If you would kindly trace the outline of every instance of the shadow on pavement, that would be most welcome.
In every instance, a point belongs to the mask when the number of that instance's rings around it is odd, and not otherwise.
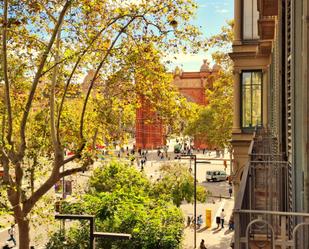
[[[218,229],[214,231],[213,230],[213,234],[219,233],[221,230],[221,228]]]
[[[227,235],[233,232],[234,231],[229,229],[225,231],[224,234],[225,235]]]
[[[207,230],[207,227],[204,227],[196,231],[199,233],[203,232],[203,231]]]

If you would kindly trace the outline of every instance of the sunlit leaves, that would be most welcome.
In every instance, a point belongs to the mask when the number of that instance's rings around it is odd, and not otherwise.
[[[97,246],[101,248],[112,248],[126,248],[130,249],[141,248],[149,249],[154,248],[160,248],[164,249],[175,248],[181,248],[183,221],[183,216],[180,209],[175,206],[170,200],[163,200],[162,196],[156,197],[152,194],[152,183],[141,173],[137,171],[134,167],[120,163],[113,162],[101,168],[98,168],[90,179],[91,192],[84,196],[80,202],[76,203],[67,203],[64,208],[64,212],[69,213],[83,213],[94,214],[96,217],[96,231],[130,233],[133,237],[128,241],[114,241],[104,240],[98,241]],[[71,241],[80,241],[78,237],[69,235]]]
[[[215,35],[208,39],[208,47],[214,50],[212,56],[217,65],[218,73],[214,77],[212,86],[206,90],[206,94],[208,102],[208,106],[204,108],[200,108],[199,113],[195,120],[190,123],[186,130],[186,134],[196,136],[205,141],[209,146],[220,148],[228,147],[230,138],[231,138],[233,109],[232,105],[233,91],[232,62],[228,54],[231,48],[231,44],[233,39],[233,31],[232,33],[233,22],[228,22],[228,26],[222,28],[221,33],[217,35]]]

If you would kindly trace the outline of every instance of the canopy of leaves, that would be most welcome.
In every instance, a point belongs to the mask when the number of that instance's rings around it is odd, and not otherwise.
[[[160,169],[162,176],[154,185],[152,194],[157,198],[163,198],[169,201],[173,201],[174,204],[179,207],[183,200],[192,203],[194,199],[194,179],[190,172],[189,173],[188,167],[181,164],[165,164]],[[201,202],[206,202],[207,193],[204,187],[197,185],[197,200]]]
[[[174,248],[180,248],[182,239],[183,217],[181,210],[176,207],[171,201],[160,198],[155,198],[152,194],[151,182],[140,172],[133,167],[125,164],[113,162],[105,166],[94,171],[93,175],[90,179],[90,192],[81,198],[81,201],[73,204],[66,204],[62,212],[69,213],[81,213],[94,214],[96,218],[96,231],[128,233],[132,235],[131,241],[122,241],[114,242],[106,240],[102,241],[97,240],[97,244],[98,248],[130,248],[134,249],[139,248],[161,248],[165,249]],[[83,244],[85,240],[78,239],[80,234],[69,234],[68,242],[75,241],[75,245],[70,244],[74,249],[77,243]],[[51,246],[56,240],[56,236],[49,243]],[[56,246],[46,248],[61,248]]]
[[[36,204],[60,178],[86,169],[93,161],[93,149],[96,143],[102,143],[106,140],[118,140],[125,141],[127,135],[122,132],[133,126],[134,111],[139,102],[138,97],[141,92],[151,101],[157,100],[155,107],[164,120],[176,120],[178,109],[170,110],[166,107],[169,99],[175,101],[174,106],[179,98],[168,84],[169,78],[159,60],[170,53],[179,53],[182,49],[195,54],[202,45],[199,29],[189,23],[196,9],[196,3],[192,0],[144,0],[136,1],[84,0],[79,1],[65,0],[54,1],[40,0],[25,1],[5,0],[0,2],[1,44],[0,101],[0,155],[1,163],[4,167],[4,184],[10,204],[9,208],[13,207],[19,227],[28,222],[27,217]],[[94,72],[93,76],[85,87],[80,83],[90,69]],[[66,149],[74,152],[73,156],[64,159]],[[61,169],[64,164],[69,165],[63,173]],[[27,249],[29,241],[25,241],[23,246]],[[7,198],[0,203],[7,206]],[[67,164],[74,160],[79,164]],[[21,234],[20,239],[28,237]]]
[[[227,53],[230,51],[233,38],[233,33],[232,29],[233,25],[233,21],[229,21],[227,27],[223,27],[220,34],[214,36],[208,39],[209,47],[215,51],[212,55],[213,59],[220,68],[217,75],[214,78],[213,87],[206,90],[206,94],[208,102],[207,107],[201,107],[196,119],[189,123],[189,124],[186,128],[185,134],[198,137],[203,140],[212,147],[222,148],[229,147],[229,141],[231,137],[232,129],[233,105],[232,107],[233,95],[233,85],[232,62]]]

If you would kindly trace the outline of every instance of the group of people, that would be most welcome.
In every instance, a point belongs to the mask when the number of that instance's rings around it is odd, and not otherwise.
[[[163,147],[163,151],[160,150],[162,149],[158,149],[157,154],[157,155],[159,158],[159,159],[163,160],[165,158],[169,160],[170,160],[169,153],[168,155],[168,150],[169,146],[167,145]]]
[[[220,226],[221,224],[221,229],[225,228],[224,227],[225,215],[224,209],[223,208],[221,212],[219,217],[218,215],[216,218],[217,230]],[[230,218],[228,225],[229,226],[228,229],[230,230],[234,230],[234,223],[233,214]]]
[[[187,227],[191,227],[190,226],[195,224],[195,220],[193,216],[191,217],[192,216],[188,216],[187,219]],[[203,221],[202,215],[200,215],[197,217],[197,220],[196,225],[197,225],[197,229],[200,229],[201,225],[202,227]]]
[[[221,229],[225,228],[224,227],[224,223],[225,215],[224,209],[222,209],[219,217],[218,215],[216,218],[217,230],[220,226],[221,223]]]

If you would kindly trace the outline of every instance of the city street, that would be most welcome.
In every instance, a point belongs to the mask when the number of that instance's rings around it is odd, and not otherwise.
[[[206,170],[219,170],[224,171],[223,159],[225,159],[227,163],[226,173],[229,175],[230,169],[229,154],[225,154],[225,158],[217,157],[215,151],[206,154],[196,153],[197,158],[207,158],[210,163],[204,164],[197,164],[197,179],[198,183],[206,188],[211,194],[206,201],[206,203],[197,203],[197,216],[202,214],[204,223],[201,228],[197,231],[196,244],[198,249],[201,239],[205,240],[206,247],[209,249],[228,249],[232,240],[233,232],[228,230],[228,224],[234,205],[234,199],[229,197],[229,185],[227,181],[213,182],[206,182]],[[193,162],[187,159],[174,160],[175,156],[173,152],[173,141],[171,141],[168,152],[171,161],[165,158],[162,160],[157,155],[157,150],[148,151],[147,162],[144,171],[148,177],[154,180],[160,177],[160,172],[159,170],[161,165],[168,162],[177,162],[188,165],[188,170],[191,164],[192,169],[194,169]],[[184,231],[184,249],[194,249],[194,229],[186,227]],[[221,209],[225,209],[225,225],[224,229],[216,229],[217,226],[215,221],[216,216],[220,216]],[[193,211],[194,209],[193,204],[189,204],[183,203],[181,206],[185,217],[189,216],[193,216]],[[206,213],[206,209],[211,209],[211,216],[212,224],[210,228],[205,228]]]

